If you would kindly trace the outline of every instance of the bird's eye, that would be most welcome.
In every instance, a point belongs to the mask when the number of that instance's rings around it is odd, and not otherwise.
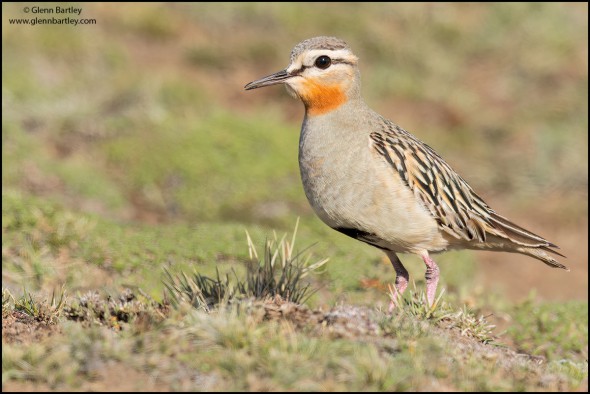
[[[321,69],[326,69],[331,65],[331,61],[330,57],[324,55],[319,57],[318,57],[315,62],[315,66]]]

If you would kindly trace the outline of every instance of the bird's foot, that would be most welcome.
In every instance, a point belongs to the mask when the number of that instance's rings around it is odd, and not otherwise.
[[[402,296],[407,287],[408,283],[407,273],[406,271],[406,276],[397,275],[395,283],[395,287],[388,285],[390,298],[391,298],[388,309],[388,313],[392,313],[396,306],[401,302]]]
[[[390,285],[388,285],[390,292],[390,296],[391,300],[389,305],[388,312],[392,313],[398,303],[399,304],[401,302],[401,298],[408,285],[409,281],[409,276],[408,272],[403,265],[395,253],[391,252],[387,253],[394,268],[396,272],[395,289]]]
[[[399,303],[400,303],[401,298],[401,294],[397,288],[395,288],[390,284],[388,284],[389,293],[390,301],[388,308],[388,313],[391,314]]]
[[[431,259],[427,253],[422,255],[424,261],[427,267],[425,276],[426,282],[426,293],[429,307],[432,307],[435,301],[436,290],[439,279],[439,269],[436,263]]]

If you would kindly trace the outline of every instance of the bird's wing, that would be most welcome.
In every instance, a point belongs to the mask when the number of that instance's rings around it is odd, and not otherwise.
[[[380,132],[373,132],[370,136],[373,148],[388,162],[399,175],[403,182],[425,206],[435,219],[441,229],[457,239],[469,242],[485,243],[488,236],[492,235],[506,239],[520,246],[545,249],[557,254],[548,248],[556,246],[543,238],[509,221],[492,210],[473,190],[434,150],[400,127],[386,120],[386,127]]]

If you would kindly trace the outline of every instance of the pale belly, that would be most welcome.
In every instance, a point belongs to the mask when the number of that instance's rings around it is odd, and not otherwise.
[[[414,196],[411,190],[400,181],[396,172],[383,160],[373,155],[367,142],[350,151],[350,142],[347,154],[338,153],[338,146],[329,146],[319,150],[317,146],[307,151],[301,152],[299,160],[301,175],[306,196],[318,217],[329,226],[336,229],[354,229],[373,234],[380,240],[379,246],[398,252],[419,253],[423,251],[440,251],[446,248],[447,242],[441,235],[436,222]],[[303,143],[299,149],[308,149]]]

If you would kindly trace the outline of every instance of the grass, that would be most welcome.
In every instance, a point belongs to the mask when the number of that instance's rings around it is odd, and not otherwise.
[[[40,300],[32,294],[26,291],[22,296],[16,297],[7,289],[2,289],[2,307],[3,317],[13,311],[23,313],[31,317],[37,321],[49,324],[57,324],[66,300],[66,295],[63,289],[58,298],[54,292],[49,300],[42,299]]]
[[[166,387],[176,390],[215,389],[234,390],[397,390],[446,388],[461,390],[505,390],[513,386],[525,390],[552,390],[565,387],[577,389],[587,374],[581,366],[563,362],[542,366],[503,348],[486,345],[442,323],[446,319],[461,323],[466,315],[473,322],[473,315],[460,310],[439,321],[417,317],[407,309],[389,316],[377,311],[355,307],[336,307],[327,312],[311,311],[305,307],[278,299],[262,301],[247,299],[206,312],[195,308],[169,309],[127,289],[118,295],[94,294],[78,295],[63,308],[62,332],[45,341],[20,344],[6,343],[3,352],[3,379],[35,382],[36,386],[56,390],[65,387],[88,388],[90,381],[104,381],[111,385],[125,384],[117,374],[107,377],[102,370],[126,364],[131,376],[145,374],[154,378],[134,381],[132,388],[138,390],[153,387]],[[481,319],[473,325],[488,329]]]
[[[498,337],[493,333],[495,326],[487,322],[484,316],[477,317],[474,312],[469,310],[465,304],[462,309],[458,310],[452,306],[443,298],[444,290],[440,292],[432,305],[428,304],[425,292],[416,292],[414,283],[414,290],[409,290],[409,296],[406,296],[396,303],[396,307],[394,315],[406,315],[421,320],[429,320],[440,326],[443,326],[448,329],[455,329],[459,331],[460,335],[472,338],[482,343],[487,344],[495,343]],[[395,300],[395,293],[393,288],[390,284],[389,289],[390,299]]]
[[[84,3],[82,16],[98,20],[93,26],[2,26],[2,215],[3,341],[3,389],[10,390],[435,390],[587,390],[587,247],[587,74],[587,5],[537,4],[317,4],[311,14],[305,4],[161,4],[108,6]],[[470,251],[437,255],[444,294],[433,309],[426,306],[419,290],[424,287],[422,261],[411,255],[402,258],[417,286],[393,316],[383,314],[388,302],[387,283],[394,281],[393,271],[380,252],[330,230],[314,216],[301,188],[297,163],[298,133],[302,116],[301,105],[279,88],[243,93],[244,83],[285,67],[291,46],[319,33],[343,37],[360,57],[364,95],[371,107],[411,131],[442,154],[498,212],[518,215],[561,246],[577,274],[564,280],[550,272],[540,280],[536,266],[518,271],[526,262],[506,253],[488,259]],[[2,4],[5,18],[24,17],[21,3]],[[538,287],[537,297],[524,302],[508,290]],[[294,247],[294,239],[276,237],[290,230],[300,216],[296,242],[311,249]],[[495,287],[498,270],[509,270],[502,275],[503,289]]]
[[[176,276],[165,270],[166,276],[165,285],[169,292],[173,306],[177,306],[183,302],[187,302],[198,309],[209,310],[216,305],[232,303],[244,298],[251,298],[262,300],[278,297],[288,302],[299,303],[304,302],[316,291],[310,288],[311,283],[303,283],[303,279],[309,274],[321,268],[328,260],[327,258],[309,264],[309,255],[304,256],[302,252],[296,252],[295,244],[298,220],[290,242],[285,239],[286,234],[279,240],[274,232],[274,239],[265,242],[263,259],[259,259],[257,250],[248,233],[247,233],[249,256],[250,260],[246,266],[246,277],[241,280],[233,269],[231,275],[227,272],[223,278],[217,270],[213,278],[201,274],[195,271],[190,278],[184,272]]]
[[[14,310],[22,312],[40,321],[44,321],[48,323],[56,323],[64,303],[65,292],[59,296],[59,300],[55,298],[55,294],[53,294],[48,304],[42,301],[36,301],[30,293],[24,295],[14,301]]]
[[[289,242],[285,236],[264,242],[264,258],[260,261],[253,241],[248,237],[247,247],[251,260],[243,262],[248,268],[241,275],[234,271],[235,281],[197,274],[189,278],[182,272],[176,276],[168,273],[167,293],[157,301],[139,288],[119,291],[92,291],[68,297],[53,297],[49,306],[28,293],[17,299],[7,290],[3,289],[3,321],[7,322],[3,355],[3,378],[5,382],[23,381],[32,383],[34,387],[56,390],[66,387],[88,389],[90,382],[102,381],[106,384],[124,385],[121,377],[106,375],[110,369],[125,365],[138,376],[130,389],[143,390],[156,385],[176,390],[214,389],[235,390],[361,390],[397,390],[446,388],[461,390],[503,390],[516,387],[523,390],[554,390],[558,388],[579,389],[587,377],[587,366],[582,359],[583,353],[568,353],[568,344],[578,344],[587,337],[587,325],[572,316],[577,323],[557,336],[569,338],[554,345],[566,358],[557,360],[551,355],[547,365],[540,366],[534,358],[523,357],[503,346],[490,345],[502,343],[487,320],[464,307],[458,308],[445,300],[442,293],[432,307],[427,306],[425,294],[412,290],[391,316],[375,309],[344,305],[314,310],[286,299],[294,294],[305,294],[309,287],[298,274],[285,287],[275,286],[290,268],[300,273],[311,273],[324,264],[324,259],[311,263],[295,250],[295,232]],[[59,332],[49,331],[46,338],[12,342],[23,338],[10,322],[20,317],[16,312],[22,312],[36,320],[59,327]],[[552,343],[554,331],[550,329],[531,339],[517,335],[510,337],[521,343]],[[519,317],[534,316],[544,322],[554,320],[526,310],[537,306],[530,301],[516,308]],[[50,330],[44,325],[37,330]]]
[[[563,303],[557,303],[553,302],[540,305],[528,300],[514,307],[514,323],[508,331],[518,349],[531,354],[543,356],[552,361],[556,361],[569,359],[583,362],[588,360],[588,348],[580,345],[579,339],[588,335],[588,308],[584,302],[576,301],[571,301]]]

